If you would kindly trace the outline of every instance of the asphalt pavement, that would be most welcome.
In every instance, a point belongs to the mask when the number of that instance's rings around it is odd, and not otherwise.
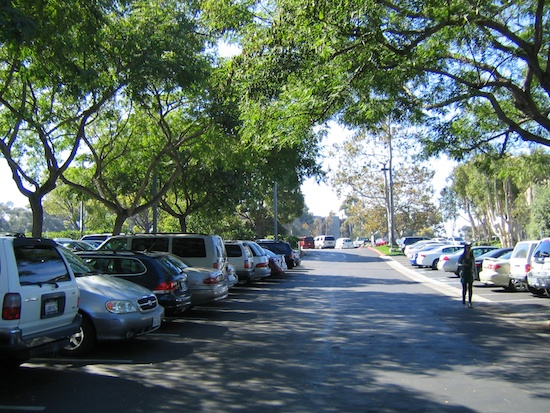
[[[528,292],[506,292],[503,288],[487,286],[477,280],[474,284],[473,297],[474,309],[505,322],[510,323],[520,328],[525,329],[550,340],[550,297],[536,297]],[[394,263],[394,267],[405,275],[419,282],[423,283],[440,292],[461,301],[461,288],[460,279],[452,273],[411,266],[407,257],[402,255],[385,256],[373,248],[369,249]]]

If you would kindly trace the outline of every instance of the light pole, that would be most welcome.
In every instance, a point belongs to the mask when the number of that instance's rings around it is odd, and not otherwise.
[[[387,136],[388,152],[389,158],[383,165],[384,176],[386,187],[386,196],[388,228],[388,236],[389,238],[390,252],[393,248],[395,239],[394,232],[394,208],[393,185],[393,168],[392,161],[393,163],[392,144],[392,132],[391,121],[388,121],[388,127]],[[388,173],[388,178],[386,178],[386,170]],[[388,165],[386,168],[386,164]]]

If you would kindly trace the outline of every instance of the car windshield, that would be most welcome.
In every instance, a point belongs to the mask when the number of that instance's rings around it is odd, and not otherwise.
[[[63,254],[67,260],[72,270],[76,277],[80,277],[85,276],[94,275],[94,273],[90,267],[78,256],[68,249],[62,246],[61,250]]]

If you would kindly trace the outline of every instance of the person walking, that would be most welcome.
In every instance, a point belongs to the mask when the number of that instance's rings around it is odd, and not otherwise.
[[[468,292],[468,307],[473,309],[472,302],[473,288],[473,284],[475,276],[476,268],[475,261],[475,257],[471,249],[471,244],[465,244],[463,254],[459,258],[458,262],[460,273],[460,277],[462,285],[462,302],[464,306],[466,303],[466,295]]]

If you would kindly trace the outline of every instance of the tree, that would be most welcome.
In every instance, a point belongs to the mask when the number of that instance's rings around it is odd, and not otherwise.
[[[388,143],[384,133],[382,137],[360,132],[335,146],[334,155],[338,156],[338,165],[332,176],[331,182],[340,196],[345,195],[344,209],[349,221],[355,225],[360,235],[380,234],[387,237],[389,233],[389,181],[387,177],[389,161]],[[393,158],[392,175],[394,222],[396,233],[400,235],[416,234],[425,228],[432,227],[440,222],[440,215],[432,200],[433,189],[431,183],[434,173],[410,156],[412,148],[402,145],[407,143],[405,139],[407,132],[403,131],[392,138],[397,152]]]
[[[60,176],[67,170],[77,153],[88,129],[103,116],[107,116],[108,110],[101,111],[107,104],[123,113],[128,107],[128,102],[142,101],[149,94],[151,86],[198,85],[210,63],[203,53],[208,37],[197,32],[195,3],[182,3],[176,0],[132,1],[107,3],[93,1],[76,4],[63,0],[47,2],[21,1],[11,16],[23,16],[31,23],[29,31],[2,44],[1,54],[2,64],[0,102],[0,123],[3,138],[0,142],[0,148],[10,167],[19,190],[28,197],[33,213],[33,235],[40,236],[42,229],[42,198],[54,188]]]
[[[534,189],[544,184],[550,177],[546,166],[550,160],[550,156],[541,150],[518,156],[508,156],[498,159],[488,156],[479,155],[471,161],[455,168],[452,175],[450,189],[460,204],[461,208],[467,212],[473,232],[473,237],[477,239],[481,237],[488,239],[494,234],[498,236],[503,246],[513,246],[518,241],[526,238],[534,199],[533,193],[537,193]]]
[[[487,150],[496,146],[501,153],[520,141],[548,146],[550,142],[550,120],[549,3],[544,0],[509,0],[498,2],[455,0],[451,1],[361,0],[340,1],[274,0],[264,7],[265,12],[254,27],[244,32],[242,60],[252,68],[247,74],[246,111],[259,127],[260,110],[268,126],[272,120],[293,118],[297,113],[307,113],[311,124],[320,123],[333,116],[348,125],[376,124],[390,113],[399,112],[413,122],[430,126],[429,132],[419,136],[428,155],[446,152],[461,160],[473,150]]]
[[[0,61],[3,69],[0,73],[0,127],[1,131],[0,150],[11,170],[13,178],[20,192],[28,198],[33,215],[33,236],[41,236],[43,221],[42,198],[54,188],[59,177],[68,167],[76,154],[82,137],[84,125],[91,121],[93,115],[119,86],[111,83],[106,84],[102,35],[107,23],[97,2],[88,2],[77,4],[64,0],[52,2],[19,1],[10,9],[10,13],[2,15],[13,30],[0,46]]]

